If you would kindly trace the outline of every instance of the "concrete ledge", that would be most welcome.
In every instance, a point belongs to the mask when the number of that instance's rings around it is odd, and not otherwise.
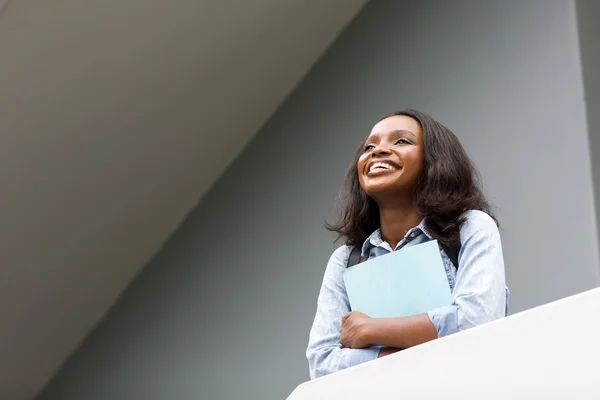
[[[589,291],[532,309],[506,318],[419,346],[324,377],[300,385],[287,399],[294,400],[314,400],[417,399],[504,400],[513,398],[568,399],[600,399],[600,380],[598,376],[600,357],[600,288]]]

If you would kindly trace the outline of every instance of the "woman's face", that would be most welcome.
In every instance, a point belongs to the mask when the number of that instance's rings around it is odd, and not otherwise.
[[[387,195],[412,193],[415,189],[423,170],[423,145],[422,130],[420,124],[412,118],[407,116],[392,116],[381,121],[375,125],[365,143],[363,152],[359,158],[357,164],[359,182],[361,186],[370,197],[376,200]]]

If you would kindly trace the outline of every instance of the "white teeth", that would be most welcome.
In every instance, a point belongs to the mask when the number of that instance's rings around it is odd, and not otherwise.
[[[387,163],[381,162],[377,162],[370,167],[369,172],[370,172],[378,168],[381,168],[389,170],[395,170],[396,168],[391,165]]]

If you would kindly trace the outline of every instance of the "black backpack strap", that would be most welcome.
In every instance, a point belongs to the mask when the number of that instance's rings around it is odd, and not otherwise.
[[[361,254],[361,249],[357,248],[358,247],[353,247],[347,261],[347,265],[346,267],[348,268],[363,262],[364,260],[365,262],[366,257],[363,258]]]
[[[459,266],[459,260],[458,262],[459,255],[461,248],[461,246],[460,241],[458,244],[453,246],[449,246],[441,244],[441,246],[446,254],[450,259],[457,270]]]

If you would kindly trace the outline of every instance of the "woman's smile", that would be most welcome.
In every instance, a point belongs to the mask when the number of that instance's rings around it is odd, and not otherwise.
[[[384,160],[373,160],[369,165],[368,171],[366,172],[367,176],[372,177],[390,174],[401,170],[401,167],[394,163],[390,161]]]

